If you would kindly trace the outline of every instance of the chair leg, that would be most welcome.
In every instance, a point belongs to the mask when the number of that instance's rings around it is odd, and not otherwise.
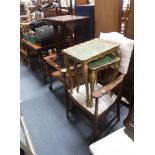
[[[98,120],[97,118],[94,122],[93,132],[92,135],[93,141],[95,141],[97,137],[98,125]]]
[[[67,97],[69,97],[67,93],[67,88],[65,88],[64,93],[65,91],[66,104],[66,116],[68,120],[69,118],[69,98]]]
[[[120,121],[120,102],[117,102],[117,121]]]
[[[51,77],[49,89],[52,91],[54,89],[52,88],[53,82],[53,78]]]

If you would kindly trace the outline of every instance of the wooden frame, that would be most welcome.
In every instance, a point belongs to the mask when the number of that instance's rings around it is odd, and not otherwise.
[[[91,122],[93,126],[92,137],[93,142],[99,135],[100,135],[104,129],[102,127],[101,129],[100,122],[101,120],[106,117],[106,116],[109,112],[115,105],[117,108],[117,112],[116,116],[114,116],[108,124],[107,126],[112,122],[114,121],[117,116],[117,121],[121,120],[120,119],[120,108],[119,106],[122,94],[122,84],[125,75],[123,74],[121,74],[113,81],[109,84],[105,86],[101,89],[96,91],[92,94],[93,98],[95,98],[95,112],[94,114],[90,113],[87,109],[82,106],[77,102],[69,91],[67,87],[66,86],[68,85],[65,85],[66,103],[66,114],[68,119],[70,118],[69,113],[70,112],[74,111],[74,107],[78,107],[88,118]],[[119,92],[117,97],[113,104],[106,110],[100,114],[98,114],[98,106],[99,98],[103,95],[113,90],[115,87],[119,87]],[[65,73],[64,75],[64,79],[66,83],[67,78]],[[71,99],[72,103],[71,101],[72,104],[69,103],[69,99]],[[104,94],[103,92],[104,89]],[[63,74],[63,71],[62,72]],[[98,132],[99,131],[101,132]]]

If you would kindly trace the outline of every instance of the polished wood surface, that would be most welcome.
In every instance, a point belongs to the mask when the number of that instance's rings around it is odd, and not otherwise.
[[[94,98],[100,98],[100,97],[108,92],[113,89],[119,84],[122,82],[125,76],[126,75],[122,74],[120,76],[110,83],[109,83],[101,88],[101,89],[98,90],[93,92],[92,95]]]
[[[85,16],[68,15],[63,15],[65,16],[60,16],[45,18],[43,20],[48,23],[54,26],[54,28],[57,38],[57,42],[59,39],[58,30],[58,26],[62,26],[63,30],[63,31],[62,35],[65,41],[67,37],[66,30],[67,28],[70,39],[69,43],[70,45],[71,46],[75,44],[75,37],[72,36],[75,34],[75,28],[78,26],[80,26],[81,30],[81,33],[82,39],[77,41],[77,43],[79,43],[85,41],[84,38],[84,32],[87,25],[87,24],[89,17]]]
[[[22,42],[27,45],[31,47],[35,50],[39,50],[43,48],[42,47],[36,44],[34,44],[24,39],[22,39]]]
[[[69,22],[78,21],[85,20],[89,18],[90,17],[85,16],[81,16],[71,15],[65,15],[61,16],[57,16],[53,17],[45,18],[42,20],[49,22],[51,24],[60,24],[58,25],[64,24]]]
[[[121,26],[121,21],[122,5],[122,0],[95,0],[95,29],[96,37],[99,37],[100,32],[111,32],[113,31],[120,32]]]

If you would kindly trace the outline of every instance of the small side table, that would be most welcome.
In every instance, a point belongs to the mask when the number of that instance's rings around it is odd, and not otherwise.
[[[61,35],[64,37],[64,41],[66,37],[65,29],[67,28],[69,30],[70,42],[70,46],[74,45],[74,41],[73,36],[75,28],[75,27],[80,26],[82,31],[82,40],[78,41],[81,42],[85,41],[84,38],[85,27],[87,26],[88,19],[91,18],[87,16],[83,16],[69,15],[64,15],[62,16],[58,16],[46,18],[43,19],[44,21],[54,26],[55,30],[55,32],[57,35],[57,37],[59,37],[58,32],[58,26],[62,26],[63,30],[63,34]],[[57,41],[59,41],[59,38],[57,38]]]
[[[89,103],[89,94],[88,77],[88,64],[91,62],[99,59],[105,57],[105,56],[114,52],[116,52],[118,56],[120,56],[119,49],[118,51],[119,44],[114,42],[110,42],[105,40],[102,40],[98,38],[95,38],[95,39],[79,44],[63,50],[64,54],[65,54],[64,61],[66,67],[69,74],[70,74],[70,70],[69,65],[70,67],[70,62],[68,61],[72,60],[76,62],[81,64],[82,65],[82,69],[83,77],[86,88],[86,103],[88,107],[90,106]],[[75,65],[75,69],[76,71],[76,67]],[[72,90],[71,91],[72,93]]]

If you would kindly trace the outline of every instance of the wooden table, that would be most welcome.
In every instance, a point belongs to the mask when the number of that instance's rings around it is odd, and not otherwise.
[[[36,44],[30,43],[32,42],[27,41],[24,39],[22,39],[22,41],[23,45],[28,49],[27,53],[28,52],[29,59],[31,59],[30,52],[38,52],[39,58],[41,60],[39,60],[41,67],[42,72],[44,81],[46,83],[47,81],[45,72],[44,67],[44,61],[43,57],[47,56],[49,55],[48,50],[56,47],[58,45],[55,43],[51,44],[47,46],[41,46]]]
[[[55,32],[56,33],[58,38],[56,39],[59,40],[58,30],[58,26],[62,26],[64,31],[63,30],[63,34],[62,34],[65,39],[66,36],[65,29],[67,28],[69,31],[70,40],[70,44],[71,46],[74,45],[74,41],[73,36],[75,28],[75,27],[80,26],[82,31],[82,36],[84,36],[84,32],[87,24],[87,22],[90,17],[84,16],[68,15],[64,15],[62,16],[58,16],[46,18],[43,19],[44,21],[54,26]],[[79,42],[83,42],[84,41],[84,37],[81,38],[83,39]]]
[[[88,78],[88,64],[91,62],[100,58],[102,58],[106,55],[111,53],[117,51],[119,55],[118,46],[120,45],[117,43],[107,41],[96,38],[96,39],[91,40],[69,48],[63,50],[64,54],[65,54],[64,61],[66,67],[69,73],[70,71],[70,67],[69,60],[73,60],[76,62],[81,64],[82,66],[83,77],[86,88],[86,93],[87,97],[86,102],[87,106],[89,103],[89,95]],[[75,68],[76,70],[76,65]]]

